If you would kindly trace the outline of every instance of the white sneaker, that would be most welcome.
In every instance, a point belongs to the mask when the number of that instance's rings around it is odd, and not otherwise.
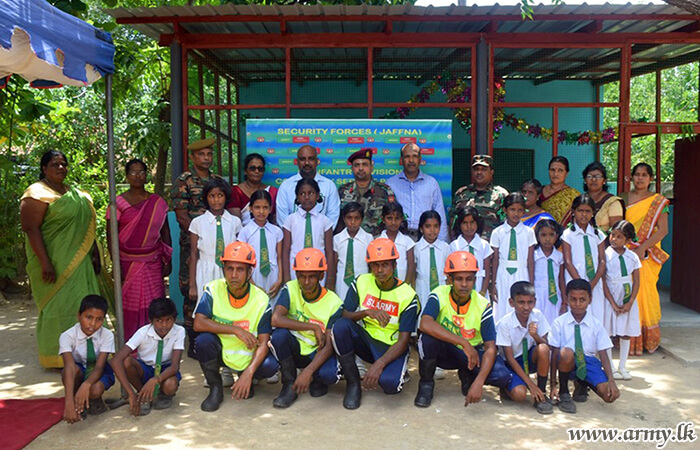
[[[624,379],[623,374],[619,371],[615,370],[613,373],[613,378],[616,380],[622,380]]]
[[[232,370],[228,367],[224,367],[221,372],[222,382],[222,386],[225,387],[230,387],[234,384],[234,380]]]
[[[367,371],[367,367],[365,365],[363,360],[356,356],[356,364],[358,368],[359,374],[361,379],[363,379]]]
[[[621,375],[623,380],[630,380],[632,379],[631,375],[627,370],[623,368],[624,369],[620,369],[619,372]]]
[[[445,379],[446,375],[446,373],[443,368],[437,367],[436,368],[434,376],[434,380],[441,380]]]
[[[279,382],[279,375],[280,374],[276,373],[274,375],[266,379],[267,384],[275,384]]]

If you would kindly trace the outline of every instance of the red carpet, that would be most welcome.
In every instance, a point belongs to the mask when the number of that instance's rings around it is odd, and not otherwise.
[[[42,433],[63,419],[64,398],[45,398],[47,399],[5,400],[0,400],[0,446],[4,450],[22,449]]]

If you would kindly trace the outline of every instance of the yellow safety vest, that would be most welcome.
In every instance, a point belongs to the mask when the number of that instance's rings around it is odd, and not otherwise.
[[[374,309],[386,311],[390,315],[390,320],[386,327],[382,328],[377,321],[369,317],[362,318],[361,324],[372,338],[393,346],[398,340],[399,332],[399,319],[402,313],[414,300],[416,296],[415,290],[407,283],[401,283],[389,291],[380,291],[373,274],[364,274],[357,277],[356,284],[358,299],[358,311]]]
[[[290,303],[287,316],[291,319],[301,322],[311,323],[319,325],[325,331],[329,320],[342,306],[342,300],[333,292],[327,289],[324,294],[317,299],[311,302],[305,300],[302,294],[297,280],[292,280],[286,284],[288,290]],[[299,342],[301,355],[308,355],[316,350],[318,346],[315,335],[312,331],[300,331],[290,330],[291,334],[295,336]]]
[[[221,324],[234,325],[244,329],[257,337],[258,324],[269,305],[269,299],[266,293],[251,283],[247,303],[239,308],[233,307],[229,300],[229,295],[225,279],[221,278],[208,283],[205,289],[211,294],[213,301],[212,310],[213,320]],[[251,363],[255,350],[251,350],[246,347],[245,343],[233,334],[218,334],[222,344],[222,357],[225,364],[232,369],[239,371],[245,370]]]
[[[468,303],[461,307],[467,310],[463,313],[457,312],[450,298],[451,285],[444,285],[436,288],[430,293],[437,295],[439,302],[439,312],[436,320],[443,328],[452,333],[460,336],[468,340],[472,346],[477,346],[483,343],[481,332],[481,321],[483,313],[490,304],[488,300],[481,295],[476,290],[472,290],[471,297]]]

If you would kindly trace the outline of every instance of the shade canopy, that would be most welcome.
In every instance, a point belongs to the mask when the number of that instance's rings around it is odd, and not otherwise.
[[[9,76],[13,74],[19,75],[31,83],[33,87],[48,88],[64,85],[81,86],[89,85],[103,76],[114,72],[114,58],[115,48],[110,34],[54,7],[44,0],[0,0],[0,87],[4,87]]]

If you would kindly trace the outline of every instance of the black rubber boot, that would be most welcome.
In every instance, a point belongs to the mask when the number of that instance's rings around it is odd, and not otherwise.
[[[338,358],[344,374],[346,382],[346,391],[343,402],[344,409],[356,409],[360,407],[362,394],[361,381],[360,375],[355,360],[355,352],[351,352],[344,355],[340,355]]]
[[[460,379],[461,383],[461,390],[463,395],[466,396],[474,380],[470,372],[465,368],[464,369],[460,368],[458,371],[458,375]]]
[[[310,396],[315,398],[325,396],[328,391],[328,386],[322,382],[315,376],[310,385],[309,390]]]
[[[286,408],[292,405],[298,396],[292,389],[294,383],[296,379],[296,365],[292,356],[290,356],[285,359],[279,361],[281,375],[282,385],[280,393],[273,401],[273,406],[279,408]]]
[[[209,386],[209,394],[201,404],[202,411],[211,412],[218,410],[220,405],[223,401],[223,389],[221,376],[219,370],[219,361],[215,359],[200,364],[202,370]]]
[[[434,376],[436,368],[436,359],[429,360],[419,359],[419,373],[420,377],[418,391],[413,404],[418,407],[429,407],[431,403],[433,396],[435,382],[434,381]]]

